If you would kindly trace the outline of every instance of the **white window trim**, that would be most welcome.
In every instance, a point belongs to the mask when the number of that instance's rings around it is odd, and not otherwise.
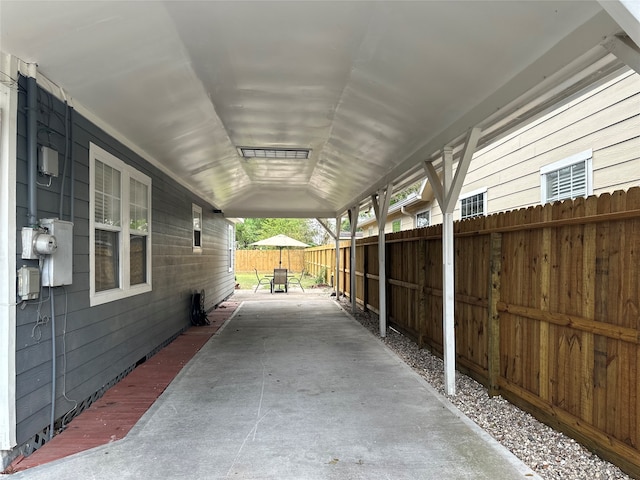
[[[542,167],[540,170],[541,194],[541,205],[548,203],[547,194],[546,176],[547,174],[578,163],[586,162],[585,169],[586,196],[593,195],[593,167],[592,162],[593,152],[592,148],[573,155],[564,159]]]
[[[202,253],[203,249],[202,247],[203,241],[202,229],[203,225],[202,207],[192,203],[192,249],[194,253]],[[193,224],[193,219],[196,215],[200,215],[200,246],[195,246],[195,232],[197,230]]]
[[[462,201],[467,198],[480,194],[484,194],[483,197],[483,212],[482,216],[487,216],[488,212],[488,198],[487,192],[489,188],[485,187],[473,191],[464,193],[459,196],[459,200],[460,216],[462,220]],[[473,217],[465,217],[468,218],[475,218]]]
[[[0,424],[0,450],[10,450],[16,446],[16,292],[15,284],[16,278],[16,187],[17,118],[18,90],[7,83],[0,83],[0,223],[3,227],[0,231],[0,312],[0,354]],[[0,63],[10,78],[17,78],[17,59],[7,58],[0,52]]]
[[[95,306],[152,291],[151,265],[152,257],[152,220],[151,215],[152,211],[151,196],[152,184],[150,178],[95,144],[90,143],[89,153],[90,177],[89,234],[90,256],[90,306]],[[121,225],[119,240],[120,263],[119,268],[119,288],[97,292],[95,290],[95,163],[96,159],[121,172]],[[130,286],[130,255],[129,238],[131,230],[129,224],[129,183],[130,177],[148,186],[148,230],[147,234],[146,283]]]
[[[430,206],[429,208],[416,212],[415,216],[414,217],[414,224],[415,228],[420,228],[422,227],[418,227],[418,215],[425,213],[429,213],[429,226],[431,226],[432,216],[432,210]]]

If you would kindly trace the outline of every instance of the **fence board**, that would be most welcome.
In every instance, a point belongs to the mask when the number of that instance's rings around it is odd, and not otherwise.
[[[279,266],[280,258],[280,250],[236,250],[235,255],[235,270],[239,272],[253,272],[254,268],[261,272],[268,272]],[[305,256],[305,251],[300,249],[282,249],[282,268],[286,268],[293,272],[301,272],[304,266]]]

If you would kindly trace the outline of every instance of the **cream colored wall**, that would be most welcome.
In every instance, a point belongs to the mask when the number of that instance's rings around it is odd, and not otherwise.
[[[540,168],[589,149],[593,150],[593,191],[596,195],[640,184],[640,75],[633,73],[626,74],[576,99],[508,137],[477,152],[474,156],[461,194],[487,187],[488,214],[540,204]],[[433,201],[431,224],[442,223],[442,215],[438,203]],[[454,218],[459,218],[459,205],[454,214]]]
[[[427,203],[422,202],[415,205],[407,207],[406,210],[407,214],[403,214],[399,211],[394,212],[389,214],[385,226],[385,233],[392,233],[392,226],[393,222],[399,219],[401,220],[401,230],[408,230],[416,228],[415,224],[416,218],[416,214],[427,209]],[[360,224],[363,229],[364,236],[376,236],[378,233],[377,223],[375,221],[365,224]]]

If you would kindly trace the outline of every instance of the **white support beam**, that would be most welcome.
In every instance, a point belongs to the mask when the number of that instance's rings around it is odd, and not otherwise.
[[[449,395],[455,395],[455,360],[456,356],[455,347],[455,289],[454,250],[453,213],[446,211],[443,215],[443,244],[443,332],[444,372],[445,392]]]
[[[476,127],[468,131],[462,156],[459,162],[454,177],[453,168],[453,149],[448,146],[443,149],[442,170],[442,181],[438,176],[437,172],[431,162],[424,161],[425,171],[443,213],[442,244],[443,270],[442,274],[443,292],[443,333],[444,379],[445,393],[449,395],[455,395],[455,361],[456,357],[455,348],[455,283],[453,213],[456,205],[474,152],[481,134],[481,129]]]
[[[633,69],[636,73],[640,74],[640,48],[627,38],[623,37],[613,36],[607,38],[602,45],[620,60]]]
[[[340,237],[342,217],[341,215],[336,218],[336,229],[334,238],[335,240],[335,288],[336,300],[340,301]]]
[[[443,268],[442,274],[443,292],[443,338],[444,376],[445,392],[449,395],[455,395],[455,360],[456,356],[455,349],[455,294],[454,261],[453,211],[456,199],[452,202],[450,194],[453,188],[453,153],[451,148],[444,148],[443,170],[443,192],[446,199],[443,211],[442,246]],[[464,182],[465,175],[455,178],[459,182]]]
[[[357,204],[348,210],[351,234],[350,257],[350,293],[352,309],[352,313],[356,313],[357,309],[356,294],[356,235],[359,212],[359,204]]]
[[[371,195],[371,204],[374,210],[374,214],[376,218],[378,221],[378,227],[379,225],[380,212],[379,209],[378,196],[381,190],[383,189],[379,190],[377,194],[375,194]]]
[[[600,5],[626,33],[633,41],[636,45],[640,46],[640,2],[637,0],[599,0]]]
[[[445,199],[444,195],[441,181],[436,170],[431,161],[425,161],[423,163],[428,180],[431,185],[436,199],[441,207],[445,204]]]
[[[470,129],[466,137],[464,149],[456,170],[455,176],[452,181],[452,186],[446,195],[445,204],[445,210],[448,212],[453,212],[456,203],[459,197],[460,192],[470,164],[481,134],[481,129],[477,127]],[[462,181],[459,180],[461,177]]]
[[[393,185],[389,184],[385,189],[380,189],[377,196],[373,195],[371,197],[378,225],[378,250],[379,292],[379,331],[382,338],[386,338],[387,322],[386,291],[386,257],[385,228]]]
[[[337,237],[336,238],[336,233],[332,230],[330,225],[323,219],[319,218],[316,218],[316,220],[325,230],[331,237],[334,241]],[[339,234],[339,229],[338,231],[338,236]]]

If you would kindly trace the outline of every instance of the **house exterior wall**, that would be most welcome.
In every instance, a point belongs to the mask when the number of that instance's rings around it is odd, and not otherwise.
[[[477,152],[474,156],[460,195],[486,187],[488,214],[532,206],[541,204],[541,191],[540,168],[589,149],[593,150],[593,194],[623,190],[636,185],[640,180],[640,75],[629,72],[555,110],[541,119],[527,126],[508,137]],[[442,214],[437,201],[433,201],[432,224],[442,223]],[[461,218],[459,201],[454,214],[455,219]]]
[[[213,207],[186,189],[170,177],[77,113],[70,116],[74,174],[73,283],[64,287],[42,288],[40,299],[28,301],[16,309],[16,440],[19,447],[33,441],[50,423],[52,376],[52,353],[49,293],[53,294],[55,303],[57,360],[55,417],[60,418],[79,404],[94,397],[168,342],[190,325],[189,312],[191,293],[205,290],[206,308],[211,308],[232,294],[235,283],[229,256],[229,221],[213,211]],[[91,307],[89,297],[90,274],[89,239],[90,194],[89,151],[91,142],[152,179],[151,206],[152,291]],[[65,146],[65,105],[41,87],[38,92],[38,143],[60,151],[60,176],[52,179],[50,187],[41,175],[37,189],[38,219],[57,217],[70,221],[69,185],[72,167],[67,167],[63,206],[59,208]],[[16,174],[16,265],[38,266],[37,260],[21,260],[21,229],[27,224],[27,158],[25,81],[21,76],[18,112]],[[202,250],[194,253],[192,210],[194,204],[202,207]]]
[[[490,145],[475,153],[461,191],[461,197],[467,193],[487,188],[487,215],[541,204],[541,168],[587,150],[592,150],[593,184],[593,194],[623,190],[640,183],[640,75],[633,72],[628,72],[588,92],[501,140]],[[419,212],[431,208],[431,225],[442,223],[442,213],[436,200],[432,199],[405,205],[405,210],[410,216],[402,216],[402,230],[415,228],[415,215]],[[366,235],[378,235],[375,221],[362,224]],[[390,232],[393,220],[400,218],[401,212],[388,216],[385,232]],[[460,201],[454,212],[454,219],[460,219]]]

